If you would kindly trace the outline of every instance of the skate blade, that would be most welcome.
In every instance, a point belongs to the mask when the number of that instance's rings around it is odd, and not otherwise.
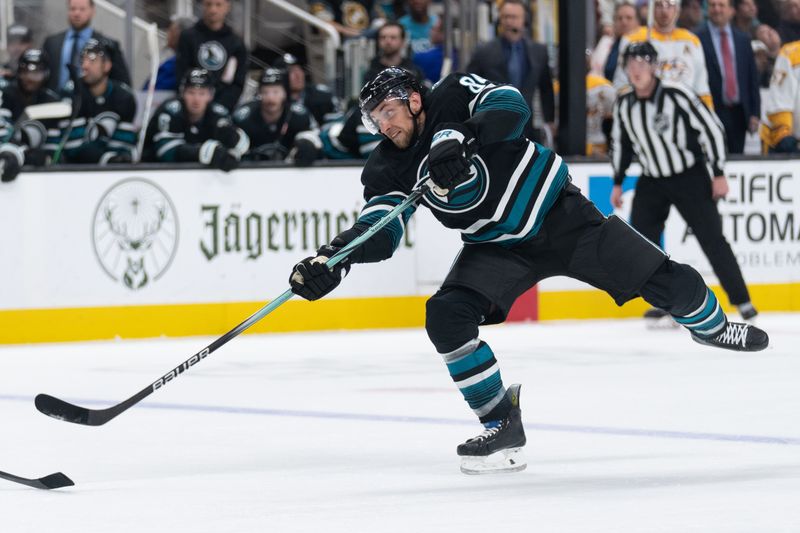
[[[469,475],[476,475],[517,472],[525,469],[527,465],[526,459],[521,447],[516,448],[510,448],[496,452],[488,456],[462,456],[462,460],[460,468],[462,473]]]

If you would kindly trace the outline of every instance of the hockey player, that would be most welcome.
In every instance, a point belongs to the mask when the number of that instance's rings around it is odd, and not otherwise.
[[[76,87],[72,80],[65,86],[62,96],[72,99],[78,110],[74,120],[66,119],[58,123],[61,130],[57,136],[48,138],[48,149],[56,153],[53,161],[71,163],[129,163],[137,160],[136,151],[137,134],[133,123],[136,112],[136,100],[130,88],[122,82],[112,80],[108,77],[112,67],[112,48],[106,41],[90,38],[80,54],[82,76]],[[63,154],[58,152],[63,136],[67,136],[63,148]]]
[[[13,80],[0,79],[0,160],[4,161],[1,177],[3,181],[11,181],[17,176],[24,163],[40,167],[46,163],[44,147],[50,129],[50,135],[57,135],[56,121],[23,121],[17,124],[27,106],[59,101],[58,95],[47,87],[49,71],[41,49],[27,49],[20,57],[17,64],[17,75]]]
[[[587,121],[586,130],[587,143],[586,150],[586,155],[606,155],[608,151],[608,144],[607,137],[610,132],[613,103],[616,97],[616,93],[611,83],[603,77],[590,71],[586,77],[586,87],[587,91],[586,102]]]
[[[180,97],[165,101],[156,111],[148,124],[144,147],[144,160],[164,162],[195,162],[227,172],[238,167],[240,159],[249,147],[249,140],[246,134],[234,125],[226,108],[219,104],[213,102],[214,83],[212,78],[205,69],[193,69],[186,74],[181,82]]]
[[[794,153],[800,152],[800,146],[797,142],[800,138],[800,40],[786,44],[782,47],[776,60],[764,106],[767,119],[762,130],[762,136],[771,152]]]
[[[416,186],[433,184],[420,200],[444,226],[460,231],[464,245],[440,289],[427,302],[426,330],[462,395],[486,429],[456,448],[465,473],[520,470],[526,467],[519,450],[526,442],[520,415],[519,384],[505,389],[492,348],[478,337],[479,326],[503,322],[515,299],[541,279],[564,274],[587,282],[609,293],[619,305],[637,296],[670,311],[698,343],[736,350],[754,351],[767,348],[768,335],[754,326],[729,322],[712,292],[693,268],[674,262],[615,215],[607,218],[570,183],[568,167],[556,153],[521,136],[531,112],[517,89],[506,85],[497,85],[473,74],[454,73],[446,77],[427,95],[406,71],[389,67],[362,88],[359,99],[366,127],[386,137],[368,159],[362,174],[366,203],[356,223],[294,267],[289,280],[293,291],[308,300],[320,299],[336,287],[353,264],[380,261],[390,257],[400,242],[412,209],[393,221],[331,269],[325,263],[328,258],[407,197]]]
[[[257,99],[238,108],[233,116],[234,124],[246,133],[250,141],[250,148],[244,156],[246,160],[266,161],[283,161],[288,159],[300,166],[308,166],[318,158],[321,146],[316,122],[301,104],[289,102],[287,98],[287,80],[284,72],[274,68],[266,68],[262,74],[259,84],[259,95]]]
[[[696,92],[709,109],[713,109],[713,102],[710,91],[704,53],[699,38],[688,30],[676,27],[680,6],[679,0],[654,0],[654,26],[650,30],[650,35],[648,39],[648,28],[644,25],[622,38],[619,48],[619,57],[622,57],[629,44],[649,40],[655,47],[658,53],[661,78],[667,81],[681,82]],[[620,61],[618,62],[613,81],[615,88],[622,89],[627,83],[627,78]]]

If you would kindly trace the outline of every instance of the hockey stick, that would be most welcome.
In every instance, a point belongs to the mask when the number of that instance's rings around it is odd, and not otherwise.
[[[91,409],[78,406],[46,394],[38,394],[35,399],[35,407],[45,415],[61,420],[84,425],[97,426],[105,424],[159,389],[165,386],[199,362],[292,298],[294,294],[290,288],[274,300],[260,309],[234,328],[220,337],[185,361],[125,401],[105,409]],[[362,234],[346,245],[328,260],[326,264],[332,267],[346,258],[353,250],[361,245],[393,220],[399,216],[428,190],[428,186],[423,184],[411,192],[406,199],[372,225]]]
[[[10,481],[22,484],[34,488],[46,490],[55,489],[74,485],[74,482],[67,476],[60,472],[55,473],[41,478],[33,479],[24,478],[0,471],[0,479],[4,479]]]
[[[81,79],[78,74],[77,67],[71,63],[66,65],[73,84],[72,111],[67,128],[53,156],[51,164],[57,164],[60,160],[63,151],[74,128],[74,123],[82,105],[82,88],[80,84]]]

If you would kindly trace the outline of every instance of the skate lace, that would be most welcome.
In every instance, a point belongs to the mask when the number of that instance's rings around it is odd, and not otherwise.
[[[474,440],[482,441],[487,439],[493,436],[499,432],[502,426],[499,425],[491,428],[486,428],[483,432],[474,438]]]
[[[721,343],[732,345],[741,344],[742,347],[745,347],[745,342],[749,326],[745,324],[728,323],[728,324],[724,332],[719,335],[716,340]]]

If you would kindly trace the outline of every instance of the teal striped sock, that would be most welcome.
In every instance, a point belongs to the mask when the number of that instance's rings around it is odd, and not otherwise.
[[[702,304],[697,309],[685,316],[676,315],[672,315],[676,322],[677,322],[699,337],[704,338],[712,338],[724,330],[727,324],[727,319],[714,293],[708,288]]]
[[[505,392],[498,364],[490,347],[484,342],[476,338],[456,350],[442,355],[452,379],[456,384],[470,407],[483,423],[504,418],[510,408],[505,397]]]

